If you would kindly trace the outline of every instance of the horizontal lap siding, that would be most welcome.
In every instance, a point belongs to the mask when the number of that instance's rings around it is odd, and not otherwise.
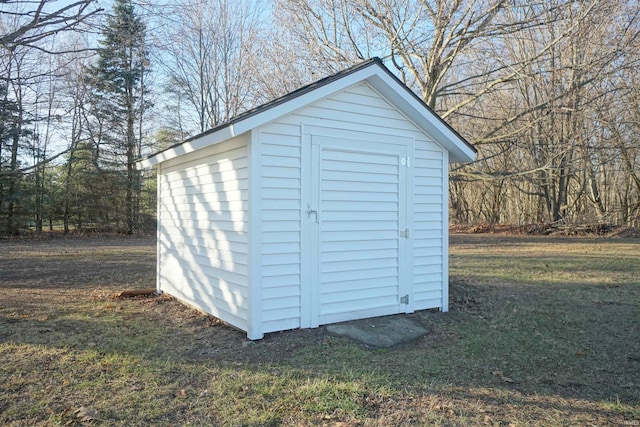
[[[263,333],[300,327],[301,251],[300,206],[301,190],[301,150],[299,126],[274,123],[263,128],[260,133],[260,157],[262,172],[260,188],[261,217],[262,273],[262,317]]]
[[[321,198],[320,277],[320,322],[357,310],[378,309],[398,305],[399,248],[398,244],[399,216],[399,170],[398,157],[393,155],[356,153],[327,148],[322,150],[320,167],[322,179],[320,186]],[[386,215],[388,220],[372,220],[368,214],[373,211]],[[367,188],[374,176],[378,182],[376,188]],[[345,210],[351,213],[350,219],[340,216]],[[346,252],[345,245],[349,248]]]
[[[301,306],[301,211],[307,208],[300,205],[302,174],[301,124],[327,129],[327,136],[346,137],[343,132],[353,134],[357,132],[363,140],[385,143],[392,136],[416,140],[414,191],[416,202],[413,218],[415,232],[413,236],[415,264],[413,274],[415,284],[411,285],[418,299],[415,309],[442,306],[442,245],[443,221],[442,166],[435,163],[443,158],[440,146],[426,141],[426,136],[368,85],[363,83],[333,95],[260,128],[261,210],[262,325],[264,333],[300,326]],[[384,259],[395,249],[371,240],[366,252],[350,251],[353,244],[347,235],[332,244],[337,252],[324,254],[326,260],[359,262],[368,259]],[[340,209],[340,199],[333,203],[332,220],[326,231],[333,234],[359,230],[367,225],[355,222],[345,199],[344,210]],[[397,223],[395,213],[387,211],[387,202],[378,201],[378,208],[368,212],[368,220],[378,222],[384,233],[391,231],[387,225]],[[356,287],[370,287],[375,298],[375,289],[385,282],[386,267],[381,266],[380,271],[374,270],[369,278],[354,277],[350,284]],[[362,184],[361,192],[366,193],[372,191],[383,193],[391,189],[382,174],[378,175],[374,165],[370,181]],[[338,180],[325,183],[325,190],[339,190],[343,182],[360,180],[358,174],[344,171]],[[437,298],[432,298],[434,291],[439,293]],[[349,197],[367,197],[363,194]],[[341,221],[351,222],[348,227]]]
[[[421,309],[443,307],[443,283],[446,276],[444,269],[444,227],[448,226],[443,219],[446,196],[443,192],[443,176],[446,172],[443,168],[443,153],[442,148],[432,142],[420,139],[415,141],[414,176],[414,243],[413,266],[414,288],[414,309]]]
[[[413,207],[409,206],[413,223],[412,228],[413,256],[411,292],[414,309],[423,309],[443,306],[443,288],[446,276],[444,259],[445,227],[449,226],[444,218],[447,195],[443,193],[443,184],[447,171],[443,169],[443,148],[423,133],[365,84],[361,84],[331,97],[318,103],[312,108],[303,109],[295,119],[301,121],[310,120],[320,126],[326,126],[318,122],[319,118],[338,129],[359,131],[376,142],[385,142],[384,135],[396,135],[414,139],[414,159],[412,163],[413,181]],[[385,203],[381,202],[369,215],[371,219],[393,220],[385,210]],[[386,191],[384,174],[380,173],[374,180],[378,191],[382,192]],[[357,179],[357,174],[344,173],[343,180]],[[344,256],[349,257],[350,242],[344,242]],[[373,272],[376,277],[383,278],[385,273],[382,267],[379,272]],[[371,257],[375,258],[381,256],[371,250]],[[361,190],[365,193],[372,190],[363,186]],[[353,230],[357,230],[360,225],[353,223]],[[334,182],[335,188],[340,188],[340,182]],[[345,213],[345,219],[349,219],[350,213]],[[376,288],[372,282],[371,289]]]
[[[180,157],[162,165],[159,180],[160,192],[159,207],[160,227],[159,232],[160,254],[160,288],[196,307],[242,329],[247,329],[248,287],[248,264],[247,211],[248,199],[247,139],[237,138]]]

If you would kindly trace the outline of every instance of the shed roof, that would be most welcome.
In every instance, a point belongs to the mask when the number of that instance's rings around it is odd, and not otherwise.
[[[245,112],[215,127],[139,161],[138,165],[144,169],[179,156],[226,140],[242,134],[355,84],[365,81],[369,84],[415,124],[448,150],[450,162],[463,162],[472,161],[475,157],[476,149],[392,73],[382,62],[381,58],[372,58],[349,68],[300,88],[288,94]]]

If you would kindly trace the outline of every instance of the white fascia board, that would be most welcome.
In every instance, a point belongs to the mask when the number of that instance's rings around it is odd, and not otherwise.
[[[475,151],[470,147],[438,117],[435,114],[428,110],[409,93],[382,70],[367,79],[368,83],[372,85],[376,90],[418,126],[445,148],[449,151],[449,163],[464,162],[469,162],[475,159]]]
[[[146,159],[141,160],[137,163],[139,168],[144,169],[150,168],[157,164],[174,158],[229,139],[237,135],[233,124],[230,125],[218,130],[218,131],[198,137],[194,139],[183,143],[175,147],[160,152]]]
[[[380,68],[373,65],[311,90],[310,91],[260,112],[245,119],[234,123],[216,132],[200,137],[169,150],[159,153],[151,158],[140,161],[139,165],[146,168],[186,153],[220,142],[224,140],[244,133],[284,116],[343,89],[356,84],[380,72]]]
[[[233,123],[214,132],[206,134],[138,162],[139,168],[149,168],[157,164],[179,156],[223,141],[242,134],[295,111],[339,91],[366,80],[383,96],[411,120],[450,152],[449,158],[451,162],[468,162],[475,159],[475,152],[454,132],[403,87],[378,65],[373,63],[368,66],[331,82],[311,89],[307,92],[241,120]]]
[[[365,80],[378,72],[379,68],[375,66],[370,66],[351,74],[347,75],[330,83],[324,85],[277,105],[225,127],[215,132],[201,136],[170,149],[161,152],[149,158],[138,162],[139,168],[149,168],[157,164],[187,153],[212,145],[242,134],[281,117],[345,88]]]
[[[237,135],[246,132],[282,117],[302,108],[341,90],[365,80],[369,77],[374,74],[377,67],[370,66],[312,90],[304,94],[298,96],[279,105],[270,108],[239,122],[235,123],[235,130]]]

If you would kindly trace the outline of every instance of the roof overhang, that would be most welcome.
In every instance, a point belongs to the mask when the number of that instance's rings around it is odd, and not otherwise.
[[[243,134],[254,129],[356,84],[366,82],[410,120],[449,152],[449,161],[453,163],[474,161],[476,152],[475,148],[469,143],[431,109],[384,66],[378,58],[364,62],[349,69],[311,84],[255,109],[240,115],[228,122],[151,156],[138,162],[139,167],[148,168],[160,163]]]

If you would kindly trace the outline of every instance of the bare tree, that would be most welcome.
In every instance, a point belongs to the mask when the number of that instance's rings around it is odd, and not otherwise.
[[[30,1],[24,0],[2,0],[3,7],[0,11],[0,45],[3,49],[12,50],[19,46],[51,52],[39,42],[44,39],[64,31],[75,30],[92,16],[98,13],[102,10],[94,7],[97,0],[79,0],[57,7],[49,0]]]
[[[614,113],[612,108],[630,108],[621,98],[632,91],[625,76],[637,67],[638,10],[625,3],[610,1],[568,3],[549,0],[538,5],[547,16],[545,24],[528,28],[503,38],[501,43],[490,42],[488,46],[507,63],[517,64],[518,77],[503,85],[503,90],[483,93],[474,104],[461,111],[475,131],[474,139],[481,151],[481,157],[473,169],[467,168],[457,174],[465,174],[488,193],[504,187],[503,199],[495,205],[503,221],[564,222],[614,222],[617,203],[613,202],[616,187],[613,183],[620,179],[624,163],[620,160],[619,138],[624,138],[629,126],[619,126],[623,115]],[[467,197],[477,197],[467,190],[452,197],[452,202]],[[475,213],[483,210],[476,204]]]
[[[539,2],[488,0],[434,1],[430,0],[279,0],[275,12],[275,20],[289,29],[302,62],[317,63],[315,68],[329,73],[367,57],[381,56],[394,68],[399,77],[480,149],[478,160],[471,166],[455,166],[452,171],[452,215],[462,220],[495,222],[550,221],[608,221],[615,210],[612,195],[620,176],[619,168],[630,169],[636,158],[624,162],[623,157],[636,151],[622,150],[612,136],[617,128],[621,135],[628,133],[629,125],[619,126],[619,120],[607,113],[608,126],[603,126],[607,102],[618,104],[625,91],[621,90],[622,72],[637,66],[638,8],[633,3],[609,0],[573,1],[544,0]]]
[[[159,61],[169,77],[167,84],[168,91],[197,119],[195,131],[201,132],[222,122],[253,106],[254,97],[252,88],[255,81],[250,64],[260,54],[257,50],[257,39],[259,4],[243,1],[214,0],[209,2],[195,2],[185,1],[171,9],[172,25],[168,25],[163,28],[163,40],[174,40],[171,44],[164,43],[158,47]]]
[[[3,128],[10,128],[11,132],[6,135],[0,143],[5,146],[0,151],[0,155],[9,150],[8,162],[0,162],[0,175],[6,182],[7,191],[3,198],[6,221],[5,230],[7,234],[17,234],[19,230],[16,220],[16,207],[20,206],[22,201],[18,197],[22,174],[19,169],[21,149],[25,138],[30,134],[26,127],[28,121],[26,117],[25,93],[27,88],[24,83],[25,73],[26,54],[23,49],[17,52],[12,51],[10,55],[2,57],[2,65],[5,71],[6,82],[4,87],[2,104],[3,108],[2,117],[10,119],[3,124]]]
[[[38,229],[41,229],[46,149],[42,138],[48,139],[52,118],[53,108],[51,87],[55,74],[45,66],[49,61],[46,54],[59,54],[65,50],[51,42],[56,34],[85,29],[89,19],[101,10],[95,6],[95,0],[81,0],[56,4],[50,1],[4,0],[0,9],[0,83],[4,89],[2,104],[6,106],[13,105],[17,107],[11,125],[13,130],[8,147],[10,153],[8,162],[0,164],[0,176],[6,177],[6,197],[2,204],[8,233],[18,232],[15,211],[17,207],[24,208],[31,194],[18,197],[18,187],[26,183],[26,169],[20,165],[30,157],[33,164],[30,174],[35,178],[34,192],[35,202],[32,213],[38,220]],[[39,125],[41,132],[35,131]]]
[[[436,101],[440,97],[467,95],[461,101],[442,113],[445,117],[475,99],[480,88],[486,90],[515,77],[510,73],[499,73],[509,66],[498,61],[484,61],[485,69],[471,71],[466,62],[469,58],[468,52],[477,50],[487,41],[537,25],[542,18],[539,12],[529,12],[525,20],[508,20],[504,18],[503,10],[523,8],[521,4],[499,0],[458,0],[452,1],[413,0],[279,0],[276,15],[306,46],[306,50],[320,62],[325,62],[331,70],[373,56],[386,57],[405,83],[414,88],[431,108],[440,107]],[[452,74],[458,78],[446,78]]]

